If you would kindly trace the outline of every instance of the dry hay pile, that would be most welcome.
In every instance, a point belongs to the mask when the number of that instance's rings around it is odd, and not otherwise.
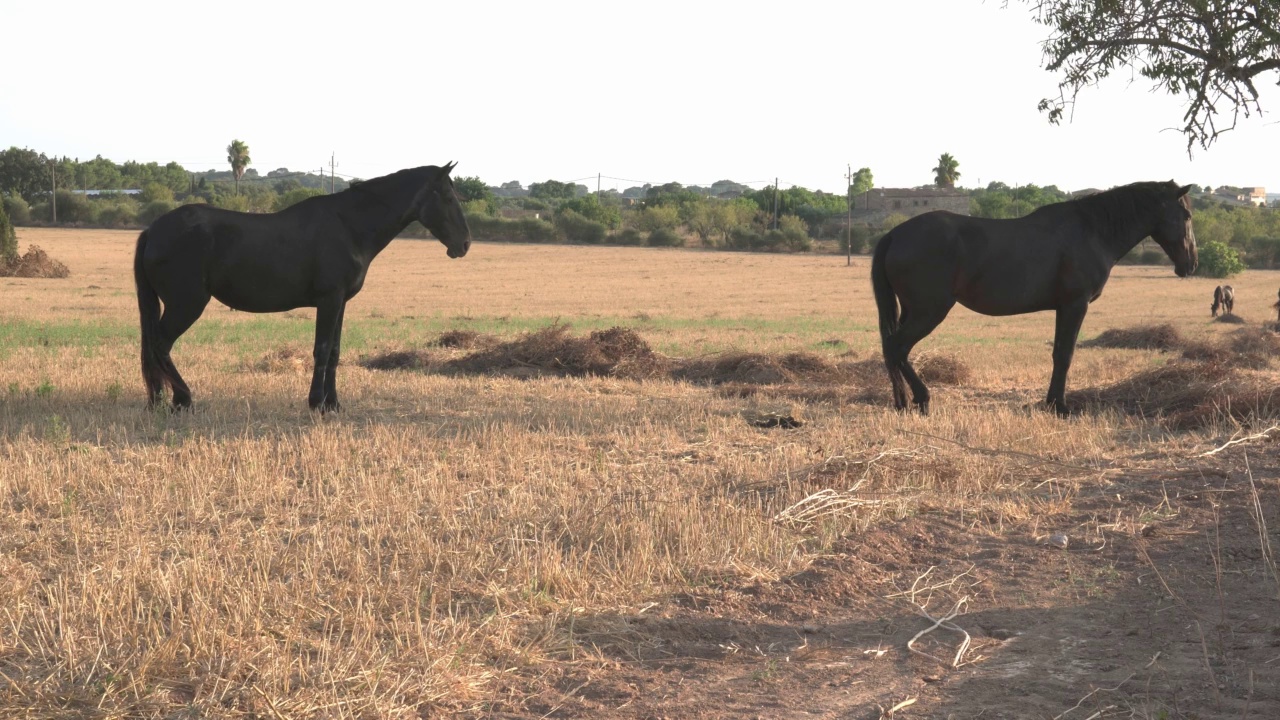
[[[568,325],[556,324],[543,329],[525,334],[513,341],[497,344],[444,364],[448,371],[481,374],[551,374],[577,376],[592,375],[639,379],[651,377],[664,373],[670,364],[666,357],[654,352],[643,338],[630,329],[618,327],[592,332],[588,337],[575,337],[568,334]]]
[[[442,360],[420,350],[393,351],[362,359],[359,365],[374,370],[407,369],[447,373],[526,376],[605,376],[632,379],[663,377],[716,387],[721,394],[749,396],[769,387],[768,392],[811,401],[880,401],[888,392],[888,379],[881,359],[832,361],[816,354],[800,352],[778,355],[736,352],[691,359],[671,358],[655,352],[641,336],[627,328],[616,327],[576,337],[569,334],[569,325],[557,324],[506,342],[468,331],[451,331],[430,344],[447,348],[479,348],[457,358]],[[913,362],[925,383],[957,386],[969,380],[970,368],[952,355],[922,352]]]
[[[758,353],[726,353],[710,357],[682,360],[672,373],[673,378],[701,384],[719,384],[738,383],[760,385],[789,384],[803,382],[841,382],[847,375],[840,367],[816,355],[805,353],[792,353],[782,356],[777,356]]]
[[[252,363],[242,363],[241,370],[246,371],[268,373],[304,373],[309,371],[312,360],[312,351],[286,345],[268,353]]]
[[[1273,359],[1280,358],[1280,336],[1266,328],[1257,328],[1245,327],[1232,332],[1224,341],[1219,343],[1203,342],[1188,343],[1183,352],[1183,357],[1189,360],[1222,364],[1233,368],[1266,369]]]
[[[69,268],[64,264],[50,257],[44,250],[37,246],[31,244],[25,253],[10,259],[0,259],[0,276],[9,277],[34,278],[65,278],[70,276]]]
[[[483,335],[477,332],[469,330],[456,329],[443,332],[432,344],[438,347],[457,349],[471,349],[479,347],[488,347],[497,343],[496,339],[488,335]]]
[[[1080,347],[1090,347],[1129,349],[1154,349],[1166,351],[1182,348],[1185,342],[1180,332],[1171,324],[1108,329],[1095,338],[1079,343]]]
[[[1181,358],[1162,367],[1147,371],[1106,387],[1086,389],[1073,394],[1075,399],[1089,405],[1117,408],[1126,413],[1148,417],[1163,417],[1175,428],[1187,428],[1207,425],[1224,416],[1242,420],[1258,416],[1273,416],[1280,411],[1280,383],[1272,367],[1273,360],[1280,356],[1280,337],[1259,328],[1241,328],[1219,343],[1196,342],[1187,345]]]
[[[389,351],[374,356],[362,358],[358,364],[363,367],[373,370],[399,370],[403,369],[416,370],[425,370],[431,366],[431,357],[427,352],[416,350],[403,350],[401,351]]]

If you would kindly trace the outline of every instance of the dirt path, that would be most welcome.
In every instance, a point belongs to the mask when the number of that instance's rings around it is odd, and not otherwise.
[[[479,717],[640,718],[877,718],[911,718],[1276,718],[1280,716],[1280,584],[1271,553],[1280,547],[1280,443],[1271,442],[1188,462],[1180,470],[1113,477],[1045,513],[1036,527],[1009,527],[996,518],[956,517],[924,513],[848,540],[836,552],[796,575],[676,597],[641,614],[582,617],[571,628],[573,653],[495,699]],[[918,612],[921,605],[937,618],[951,611],[962,597],[969,598],[954,622],[972,637],[959,670],[948,667],[963,637],[942,628],[921,638],[916,647],[947,663],[907,652],[907,641],[932,624]],[[1066,550],[1044,542],[1051,532],[1070,538]],[[1261,506],[1268,544],[1264,545],[1253,503]],[[1258,492],[1252,493],[1244,452]]]

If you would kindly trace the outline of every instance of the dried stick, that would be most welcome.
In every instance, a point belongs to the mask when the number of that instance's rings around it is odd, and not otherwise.
[[[1037,456],[1032,454],[1014,450],[988,448],[975,446],[923,432],[907,430],[901,430],[902,433],[917,435],[952,444],[977,453],[989,455],[1002,455],[1020,458],[1042,465],[1052,465],[1064,468],[1090,473],[1105,473],[1108,468],[1103,468],[1075,465]],[[1114,470],[1119,468],[1109,468]]]
[[[934,618],[923,607],[916,605],[917,611],[927,619],[933,622],[931,626],[919,632],[906,644],[909,651],[929,658],[944,665],[949,664],[934,656],[914,648],[913,644],[925,635],[940,627],[959,633],[964,636],[964,640],[959,647],[955,657],[949,665],[953,669],[961,667],[961,659],[970,646],[971,638],[967,632],[949,621],[957,616],[970,598],[966,595],[958,601],[951,612],[942,618]]]
[[[1076,710],[1086,701],[1095,694],[1102,691],[1111,692],[1117,691],[1125,684],[1134,677],[1136,673],[1132,673],[1113,688],[1095,688],[1079,700],[1076,705],[1064,712],[1054,717],[1053,720],[1060,720]],[[1098,717],[1101,713],[1096,713],[1085,720]]]
[[[1265,438],[1273,431],[1280,430],[1280,426],[1274,425],[1259,433],[1240,438],[1235,438],[1220,446],[1212,450],[1197,455],[1194,457],[1205,457],[1214,455],[1232,446],[1243,443]]]

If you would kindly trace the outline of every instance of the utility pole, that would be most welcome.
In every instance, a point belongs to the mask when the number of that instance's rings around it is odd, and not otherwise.
[[[336,165],[334,160],[334,156],[331,152],[330,173],[330,194],[334,194],[334,186],[335,182],[334,177],[334,169]]]
[[[773,197],[773,216],[772,229],[776,230],[778,225],[778,179],[776,176],[775,179]]]
[[[56,204],[56,157],[51,159],[51,184],[52,188],[51,197],[52,221],[55,225],[57,223]]]
[[[847,266],[851,266],[852,248],[851,226],[852,198],[852,177],[851,164],[847,164],[846,183],[847,209],[847,225],[846,229],[847,233],[846,243],[847,249]]]
[[[600,200],[601,188],[601,173],[598,172],[597,179],[597,199]]]

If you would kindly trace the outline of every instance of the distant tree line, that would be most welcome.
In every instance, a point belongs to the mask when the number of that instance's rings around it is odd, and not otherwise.
[[[863,168],[852,174],[848,194],[768,186],[757,189],[725,179],[703,188],[673,182],[592,193],[582,184],[549,180],[524,186],[513,180],[492,187],[477,177],[455,177],[455,189],[463,201],[475,238],[493,241],[705,247],[719,249],[785,252],[844,251],[851,240],[854,252],[867,253],[885,231],[908,219],[896,212],[872,225],[855,216],[852,228],[847,222],[849,199],[875,186],[871,169]],[[141,227],[182,203],[203,203],[246,212],[273,212],[328,190],[330,177],[280,168],[262,175],[244,166],[238,195],[234,169],[190,172],[175,163],[117,163],[98,157],[88,161],[48,157],[27,149],[0,150],[0,199],[10,225],[52,224],[53,202],[48,189],[57,174],[57,224],[99,227]],[[1194,200],[1196,234],[1201,244],[1218,243],[1209,252],[1234,256],[1251,268],[1280,268],[1280,212],[1274,209],[1224,204],[1196,188]],[[1068,200],[1073,196],[1055,186],[991,184],[967,190],[971,215],[992,218],[1019,218],[1045,205]],[[945,152],[934,169],[936,186],[959,179],[958,162]],[[1154,243],[1142,243],[1123,262],[1167,263]],[[137,190],[136,194],[106,193],[92,198],[74,190]],[[238,148],[228,146],[229,162],[242,151],[247,159],[248,147]],[[415,224],[406,234],[426,236],[426,231]],[[344,190],[349,183],[336,177],[333,190]]]
[[[253,168],[242,168],[238,194],[235,170],[189,171],[174,161],[166,164],[129,162],[119,164],[99,156],[87,161],[65,157],[51,157],[29,149],[13,147],[0,151],[0,202],[14,225],[53,224],[55,208],[58,225],[117,228],[142,227],[181,204],[203,203],[246,212],[275,212],[303,199],[328,192],[332,181],[334,191],[346,189],[348,182],[340,178],[329,179],[317,173],[295,172],[282,168],[261,176]]]

